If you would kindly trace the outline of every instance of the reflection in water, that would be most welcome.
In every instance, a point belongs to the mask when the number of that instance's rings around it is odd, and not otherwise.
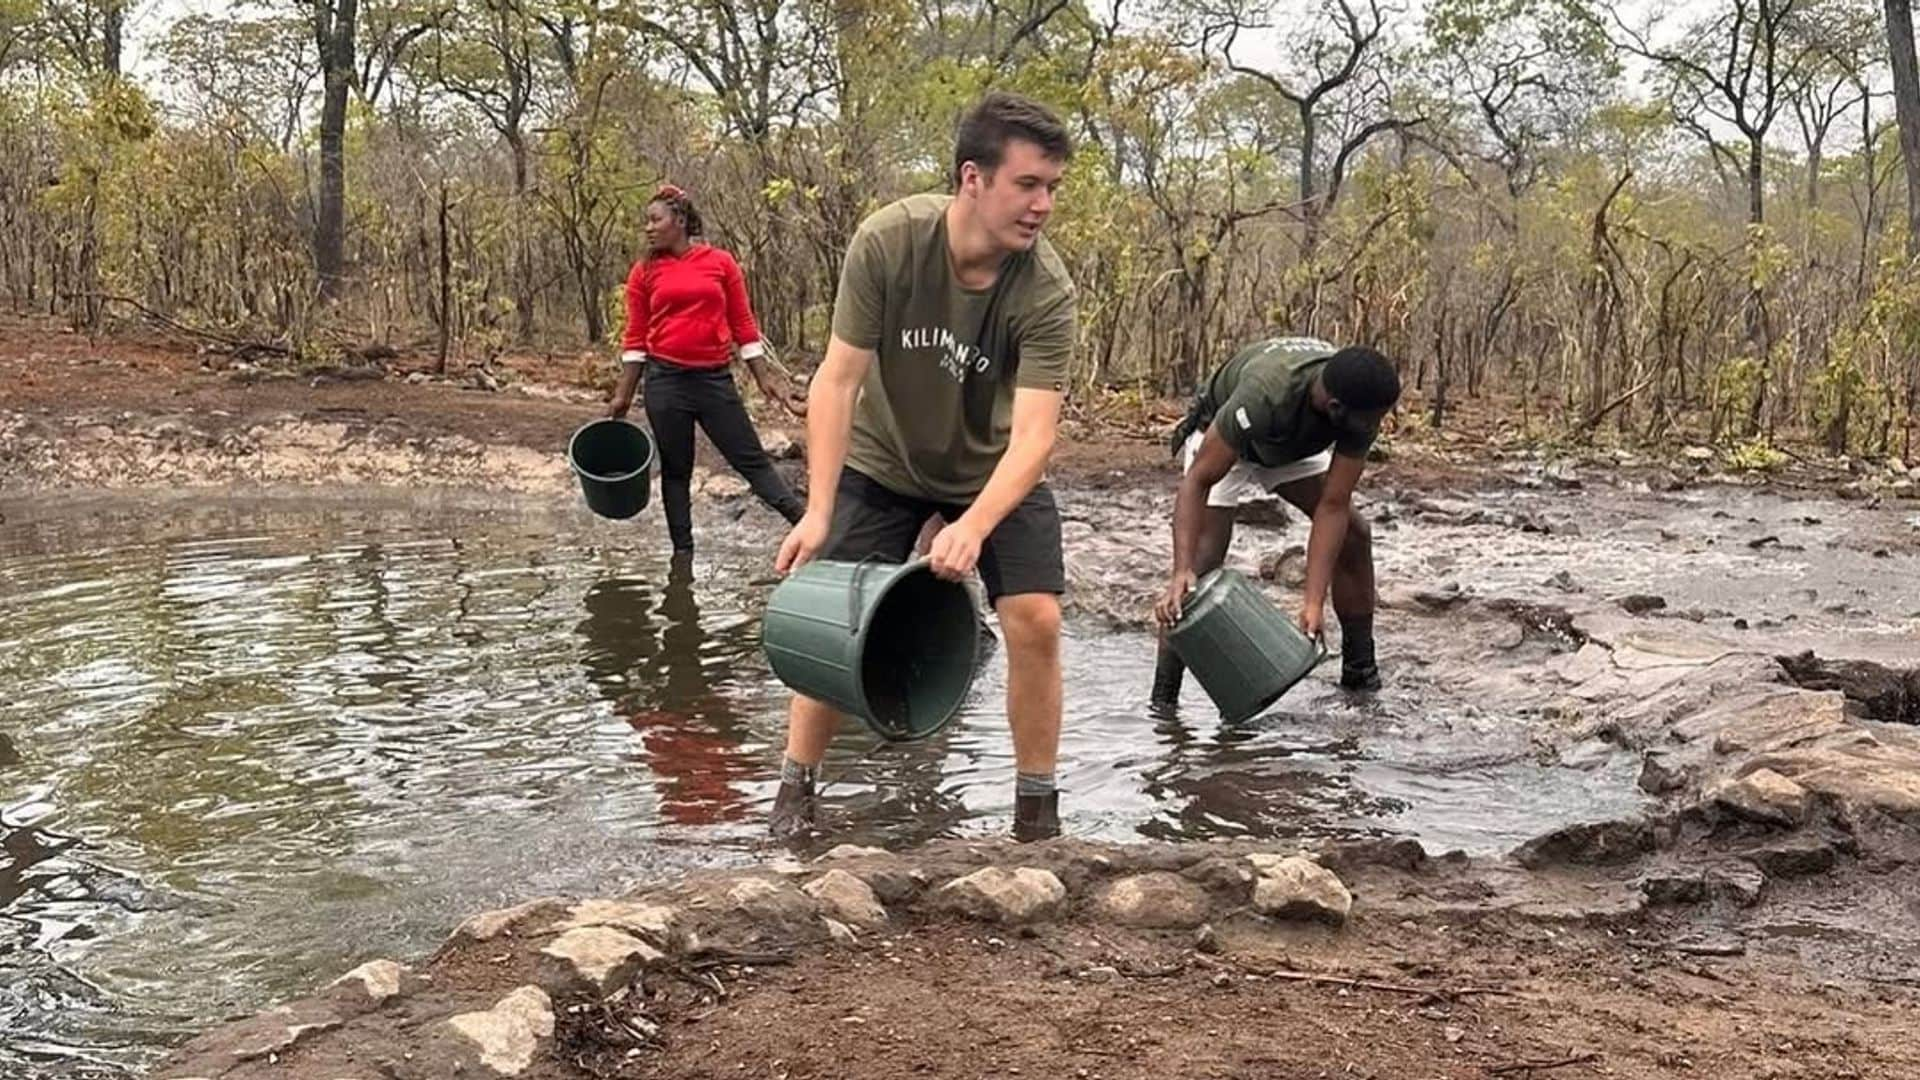
[[[1162,809],[1138,829],[1144,837],[1161,840],[1225,837],[1280,838],[1377,831],[1366,822],[1383,820],[1404,807],[1373,799],[1354,789],[1351,776],[1342,765],[1361,757],[1355,740],[1344,739],[1306,746],[1261,737],[1268,732],[1281,736],[1312,730],[1312,719],[1275,712],[1233,725],[1211,722],[1197,729],[1175,707],[1153,709],[1154,733],[1167,750],[1141,771],[1144,794]]]
[[[756,777],[764,767],[742,748],[748,736],[743,721],[706,667],[711,656],[726,664],[752,647],[750,627],[740,622],[703,632],[690,558],[674,558],[663,589],[639,578],[609,578],[589,587],[583,601],[587,614],[577,629],[586,642],[580,657],[591,681],[639,735],[660,801],[660,813],[675,824],[696,826],[739,821],[747,816],[750,804],[737,786]]]

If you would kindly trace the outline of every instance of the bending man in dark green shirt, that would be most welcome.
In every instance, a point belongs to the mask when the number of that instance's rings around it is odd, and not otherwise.
[[[1274,493],[1311,516],[1305,596],[1299,620],[1305,634],[1321,637],[1329,585],[1342,630],[1342,685],[1350,689],[1376,689],[1380,684],[1372,634],[1375,591],[1369,526],[1352,509],[1351,498],[1382,420],[1399,398],[1400,384],[1392,362],[1376,351],[1361,347],[1339,349],[1313,338],[1277,338],[1255,343],[1237,354],[1210,377],[1175,437],[1175,450],[1183,455],[1184,474],[1175,503],[1172,577],[1155,611],[1163,628],[1173,626],[1195,581],[1224,562],[1239,504]],[[1156,705],[1176,702],[1184,668],[1163,641],[1160,649],[1152,697]]]

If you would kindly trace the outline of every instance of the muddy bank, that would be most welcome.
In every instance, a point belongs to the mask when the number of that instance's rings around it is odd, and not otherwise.
[[[1774,903],[1727,897],[1680,907],[1631,866],[1547,879],[1492,862],[1427,856],[1415,843],[1340,844],[1304,855],[1236,846],[1110,846],[1058,841],[1039,845],[941,844],[903,855],[853,847],[594,900],[545,899],[468,919],[434,955],[411,965],[371,961],[316,994],[197,1037],[153,1074],[160,1077],[708,1076],[1091,1075],[1486,1076],[1565,1066],[1572,1076],[1904,1077],[1920,1066],[1912,1036],[1915,971],[1874,972],[1816,963],[1727,929],[1726,921],[1760,918]]]

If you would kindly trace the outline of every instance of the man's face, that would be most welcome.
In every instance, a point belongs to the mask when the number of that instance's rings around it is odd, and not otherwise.
[[[1031,250],[1053,208],[1054,195],[1065,169],[1065,162],[1048,157],[1038,145],[1020,138],[1008,141],[1000,165],[990,173],[971,167],[963,171],[962,194],[974,199],[977,219],[999,247],[1009,252]]]
[[[1391,408],[1363,411],[1351,410],[1336,399],[1329,399],[1326,413],[1337,428],[1347,433],[1370,436],[1377,432]]]

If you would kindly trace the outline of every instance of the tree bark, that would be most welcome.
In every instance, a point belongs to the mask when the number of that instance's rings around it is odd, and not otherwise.
[[[1910,0],[1884,0],[1890,48],[1897,121],[1906,179],[1908,215],[1907,252],[1909,259],[1920,255],[1920,67],[1916,63],[1912,9]]]
[[[314,252],[321,301],[335,299],[341,288],[345,264],[344,208],[345,195],[344,134],[349,93],[354,76],[354,50],[358,0],[314,0],[314,27],[323,69],[324,93],[319,134],[320,186],[314,237]]]

